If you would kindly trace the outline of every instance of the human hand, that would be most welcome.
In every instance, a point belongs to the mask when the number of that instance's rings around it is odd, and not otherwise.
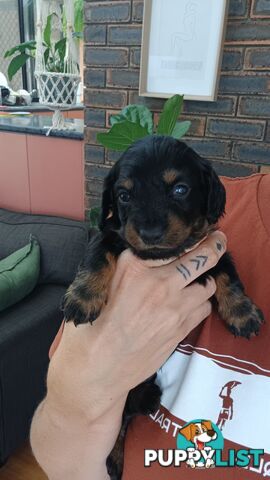
[[[113,406],[119,402],[123,405],[129,390],[151,376],[166,360],[181,340],[211,313],[211,306],[209,299],[215,292],[215,281],[211,279],[203,286],[193,282],[202,274],[214,267],[226,249],[226,237],[220,232],[215,232],[192,251],[166,265],[154,267],[132,255],[131,251],[126,251],[120,256],[112,283],[107,305],[93,325],[80,325],[76,328],[72,322],[66,324],[60,344],[51,361],[48,377],[48,399],[52,398],[55,405],[66,412],[92,422],[112,411]],[[198,263],[191,261],[201,255],[204,260]]]

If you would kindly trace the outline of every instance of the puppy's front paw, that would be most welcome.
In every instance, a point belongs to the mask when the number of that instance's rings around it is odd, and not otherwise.
[[[244,292],[243,286],[237,275],[236,271],[234,271],[234,275],[229,276],[227,273],[223,272],[216,276],[217,289],[215,294],[218,306],[218,310],[220,315],[225,321],[230,331],[236,336],[241,336],[249,339],[251,336],[259,334],[260,327],[264,322],[264,318],[261,311]],[[231,262],[226,268],[235,269],[235,268]]]
[[[228,326],[231,332],[236,336],[241,336],[249,339],[251,336],[259,334],[260,327],[264,322],[264,318],[263,314],[259,308],[254,304],[251,301],[248,297],[244,296],[243,297],[242,301],[238,304],[231,306],[231,310],[229,318],[227,320]]]
[[[147,415],[152,414],[156,412],[160,405],[161,391],[160,387],[154,383],[150,383],[152,384],[146,384],[145,387],[144,394],[141,399],[140,404],[140,413],[143,415]]]
[[[79,272],[74,281],[68,289],[63,301],[62,306],[66,321],[73,321],[75,325],[89,322],[92,323],[96,320],[107,301],[107,290],[108,286],[103,283],[99,278],[98,274],[93,274],[90,272]]]
[[[140,414],[141,415],[148,415],[156,412],[160,405],[160,400],[162,392],[159,386],[154,383],[154,380],[150,381],[147,381],[140,384],[129,392],[126,405],[126,410],[127,414],[131,416]]]
[[[64,317],[66,322],[73,321],[75,325],[76,326],[87,322],[86,318],[87,314],[88,313],[84,311],[83,306],[84,305],[80,305],[80,301],[74,296],[69,292],[68,291],[62,301],[62,306],[61,306],[64,313]]]

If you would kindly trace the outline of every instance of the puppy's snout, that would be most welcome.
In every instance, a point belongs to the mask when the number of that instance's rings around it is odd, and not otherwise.
[[[157,244],[161,241],[164,233],[164,229],[160,226],[157,226],[153,227],[144,227],[139,229],[139,233],[140,237],[144,242],[146,244],[151,244],[149,245]]]
[[[207,434],[211,437],[213,437],[214,436],[216,432],[212,429],[211,429],[207,431]]]

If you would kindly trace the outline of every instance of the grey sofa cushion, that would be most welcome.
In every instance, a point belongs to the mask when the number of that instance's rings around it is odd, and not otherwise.
[[[66,287],[59,285],[39,285],[26,297],[22,301],[0,313],[0,344],[1,360],[4,351],[19,350],[24,340],[27,339],[29,344],[33,343],[33,347],[38,352],[44,343],[49,347],[58,329],[63,318],[63,313],[60,308],[61,301],[66,291]],[[40,328],[43,328],[41,335]]]
[[[0,259],[4,258],[25,245],[29,241],[29,237],[31,233],[36,236],[41,248],[41,266],[39,284],[51,283],[65,285],[70,284],[73,280],[80,262],[84,254],[88,240],[88,229],[85,223],[59,217],[23,214],[0,209]]]
[[[0,313],[0,463],[22,444],[28,436],[32,417],[35,409],[45,394],[46,374],[49,360],[48,355],[49,348],[63,319],[63,315],[59,308],[60,303],[66,289],[63,285],[40,285],[28,296],[18,304]]]

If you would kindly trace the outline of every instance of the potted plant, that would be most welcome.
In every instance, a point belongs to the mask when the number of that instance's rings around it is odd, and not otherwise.
[[[63,15],[63,36],[55,45],[54,50],[52,47],[51,34],[52,36],[51,25],[53,13],[47,17],[46,25],[43,36],[44,56],[44,62],[47,71],[64,72],[64,60],[66,44],[66,26],[65,15]],[[4,58],[13,57],[10,62],[8,69],[8,75],[10,81],[18,71],[21,68],[26,64],[29,59],[35,59],[36,45],[36,40],[31,40],[15,46],[4,53]],[[83,0],[74,0],[75,17],[74,26],[75,31],[73,35],[79,40],[83,38]]]
[[[78,89],[81,79],[79,72],[79,60],[78,39],[82,37],[83,21],[83,0],[43,0],[36,0],[37,10],[36,39],[17,46],[5,53],[6,57],[16,54],[9,66],[9,77],[13,75],[30,57],[35,58],[35,74],[40,102],[53,110],[52,125],[48,128],[47,137],[52,130],[74,129],[74,125],[70,122],[66,122],[61,110],[66,110],[76,103]]]
[[[118,115],[114,115],[110,117],[111,129],[106,133],[98,133],[97,138],[100,143],[105,147],[117,151],[124,151],[136,141],[148,135],[158,134],[163,135],[168,135],[178,139],[184,136],[190,128],[191,122],[187,121],[178,122],[178,120],[183,108],[183,103],[184,97],[180,95],[175,95],[165,102],[163,110],[160,115],[158,124],[154,125],[153,115],[149,109],[143,105],[130,105],[124,108]]]

